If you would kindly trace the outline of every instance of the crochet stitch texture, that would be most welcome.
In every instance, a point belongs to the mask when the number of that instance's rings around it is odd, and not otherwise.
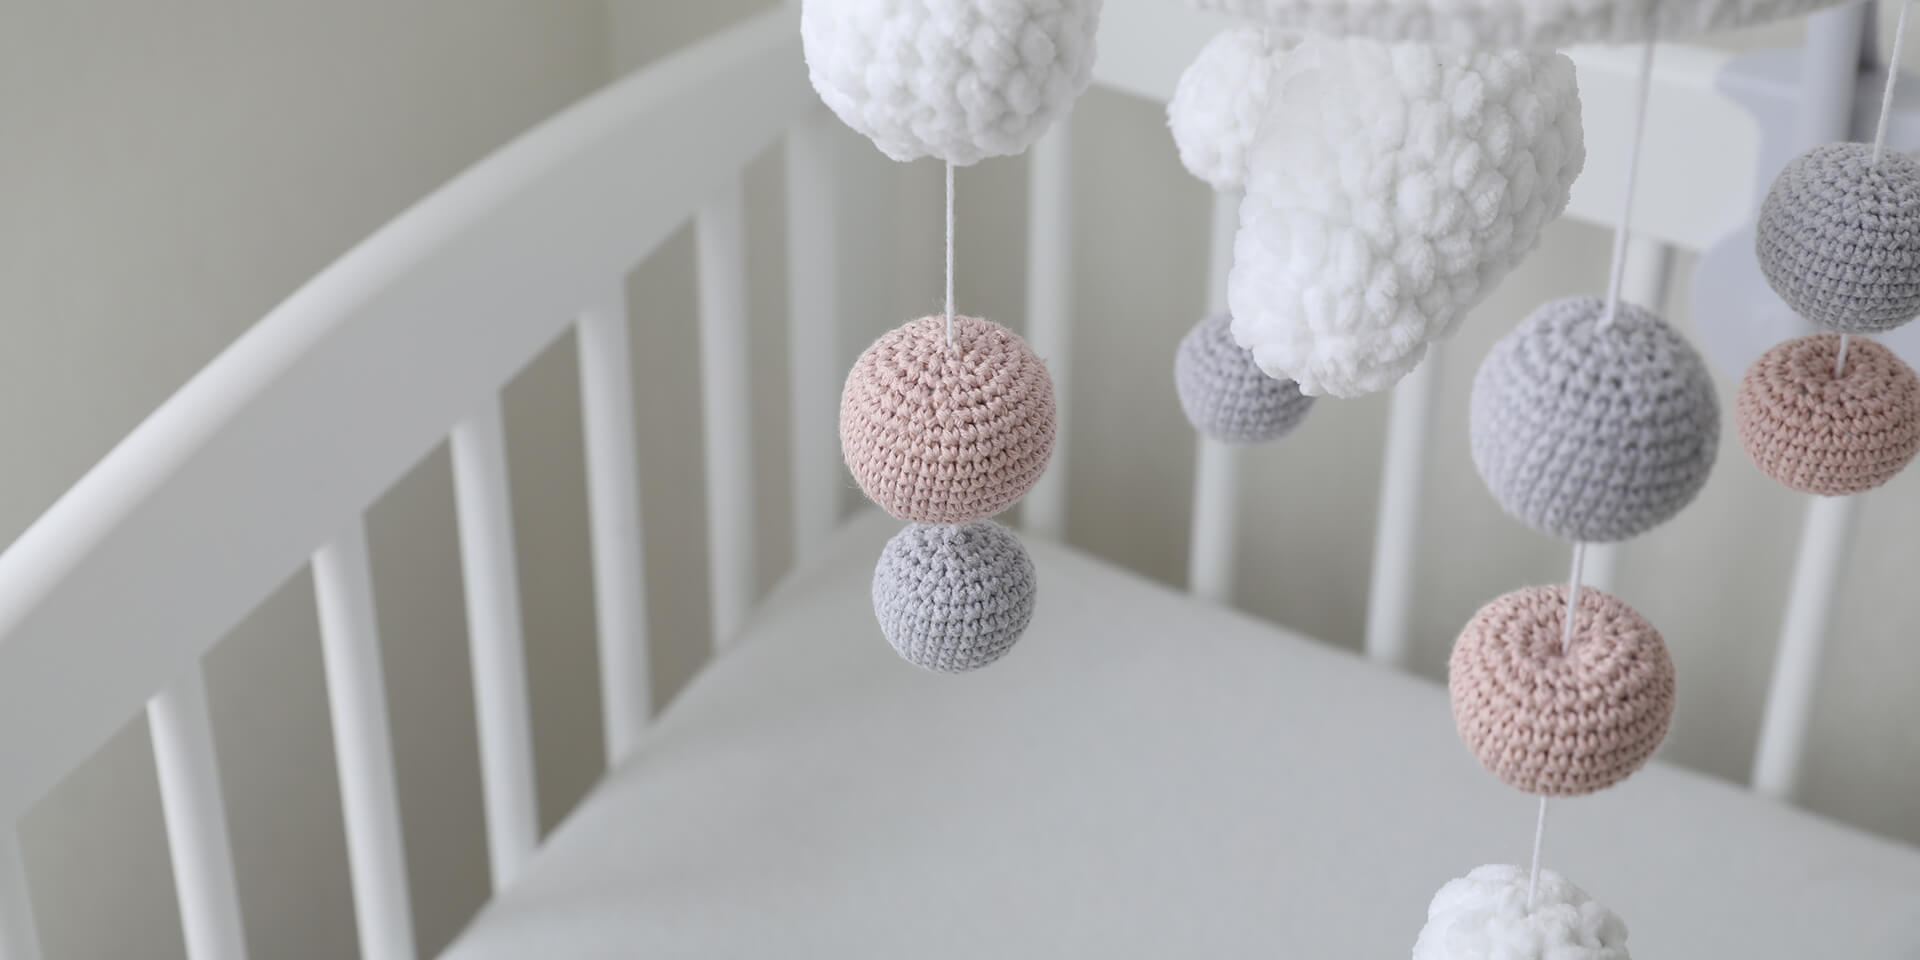
[[[1770,286],[1801,316],[1830,330],[1846,333],[1875,333],[1893,329],[1920,315],[1920,164],[1899,151],[1887,150],[1874,165],[1869,144],[1835,143],[1813,148],[1790,162],[1774,180],[1763,203],[1756,226],[1756,255]]]
[[[900,162],[929,156],[967,166],[987,157],[1016,154],[1029,148],[1088,86],[1095,58],[1095,34],[1102,0],[1041,0],[1032,3],[995,0],[802,0],[801,34],[811,82],[825,103],[851,128],[869,137],[884,154]]]
[[[877,564],[872,589],[875,615],[887,640],[904,659],[926,669],[944,673],[964,672],[988,665],[1007,653],[1031,620],[1037,590],[1032,563],[1018,540],[1006,529],[988,520],[956,525],[909,525],[888,541]]]
[[[1469,621],[1457,641],[1449,664],[1449,691],[1459,735],[1484,767],[1508,784],[1528,793],[1565,797],[1595,792],[1627,778],[1650,758],[1668,731],[1675,704],[1675,670],[1661,635],[1641,615],[1615,597],[1595,589],[1582,589],[1570,650],[1561,653],[1567,599],[1564,585],[1515,590],[1488,603]]]
[[[1885,346],[1855,337],[1849,344],[1843,375],[1833,375],[1840,336],[1822,333],[1783,342],[1763,354],[1744,374],[1736,402],[1736,423],[1740,442],[1755,465],[1765,474],[1793,490],[1828,496],[1853,494],[1876,488],[1898,474],[1920,451],[1920,381],[1913,370]]]
[[[1021,339],[1003,326],[978,318],[954,317],[954,344],[947,345],[944,317],[934,316],[910,322],[883,335],[860,356],[849,373],[841,398],[839,429],[844,458],[859,487],[893,517],[921,523],[956,523],[992,516],[1009,507],[1029,490],[1045,469],[1055,438],[1055,403],[1052,383],[1043,363]]]
[[[1631,43],[1650,39],[1675,40],[1786,17],[1835,4],[1839,0],[1660,0],[1656,2],[1592,2],[1588,0],[1330,0],[1178,0],[1191,7],[1226,12],[1295,33],[1365,36],[1384,41],[1416,41],[1461,48],[1563,47],[1581,43]]]
[[[1505,511],[1540,532],[1576,541],[1609,542],[1634,537],[1673,517],[1697,495],[1708,478],[1717,453],[1720,422],[1717,394],[1704,361],[1685,339],[1651,311],[1622,303],[1612,324],[1601,330],[1605,304],[1595,297],[1577,297],[1545,303],[1491,349],[1475,377],[1470,402],[1471,455],[1484,483]]]
[[[1558,52],[1457,53],[1419,45],[1309,37],[1280,58],[1258,138],[1252,148],[1228,288],[1235,338],[1271,376],[1293,379],[1307,395],[1355,396],[1387,389],[1417,365],[1430,343],[1451,334],[1464,314],[1536,245],[1544,226],[1564,211],[1585,157],[1573,63]]]
[[[1227,443],[1260,443],[1282,438],[1300,424],[1312,407],[1315,399],[1301,394],[1296,383],[1267,376],[1244,348],[1239,347],[1232,339],[1229,316],[1222,314],[1201,321],[1182,339],[1175,356],[1175,388],[1187,419],[1199,432]]]
[[[1221,32],[1206,45],[1182,75],[1167,108],[1168,122],[1182,163],[1191,174],[1221,191],[1242,189],[1245,185],[1248,153],[1267,105],[1269,80],[1278,62],[1281,41],[1262,27],[1240,27]]]
[[[1529,869],[1512,865],[1488,865],[1475,868],[1465,877],[1449,881],[1431,900],[1427,919],[1411,955],[1414,960],[1628,960],[1626,924],[1615,914],[1557,872],[1542,868],[1530,910],[1528,901]]]

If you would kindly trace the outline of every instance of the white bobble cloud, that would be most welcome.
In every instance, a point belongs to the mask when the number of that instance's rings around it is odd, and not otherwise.
[[[904,162],[927,156],[966,166],[988,157],[1017,154],[1030,147],[1088,86],[1095,57],[1095,33],[1102,0],[802,0],[801,34],[811,82],[829,108],[847,125],[870,138],[889,158]]]
[[[1182,75],[1168,107],[1168,122],[1182,163],[1190,173],[1221,191],[1242,189],[1245,184],[1248,152],[1266,109],[1270,76],[1277,65],[1282,43],[1267,28],[1241,27],[1222,32],[1209,42]]]
[[[1528,907],[1528,870],[1507,864],[1477,867],[1465,877],[1450,881],[1432,898],[1427,921],[1412,951],[1412,960],[1629,960],[1626,925],[1618,916],[1551,869],[1541,871],[1531,911]]]
[[[1464,314],[1535,247],[1544,226],[1564,211],[1585,157],[1573,63],[1551,51],[1450,52],[1422,45],[1311,37],[1283,56],[1271,79],[1267,108],[1248,158],[1248,177],[1228,289],[1234,335],[1270,376],[1296,380],[1306,395],[1356,396],[1387,389],[1416,366],[1430,344],[1451,334]]]

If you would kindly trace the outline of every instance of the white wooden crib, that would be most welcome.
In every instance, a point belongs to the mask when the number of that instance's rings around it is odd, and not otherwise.
[[[846,518],[834,425],[844,362],[835,248],[814,242],[836,218],[828,117],[805,82],[794,15],[785,8],[750,20],[605,89],[480,163],[372,236],[288,298],[130,435],[0,558],[0,898],[0,958],[37,959],[27,876],[10,825],[129,718],[148,711],[188,950],[196,960],[244,956],[241,917],[198,658],[277,586],[309,565],[316,592],[362,957],[416,957],[362,511],[428,450],[450,437],[472,648],[493,898],[444,957],[1380,957],[1408,951],[1436,886],[1480,863],[1523,858],[1531,802],[1488,777],[1456,741],[1442,690],[1403,673],[1432,363],[1398,389],[1386,445],[1366,643],[1372,663],[1229,610],[1237,466],[1227,448],[1200,447],[1189,597],[1064,546],[1067,443],[1022,513],[1043,588],[1039,612],[1017,657],[977,676],[941,679],[901,665],[879,639],[867,605],[872,560],[895,524],[876,513]],[[1790,808],[1844,506],[1812,513],[1751,792],[1660,764],[1616,790],[1558,808],[1550,856],[1628,920],[1648,957],[1920,957],[1920,852]],[[520,610],[499,392],[513,374],[571,327],[578,342],[608,775],[551,837],[538,835]],[[657,718],[650,702],[626,275],[690,218],[696,224],[714,661]],[[787,141],[790,257],[790,415],[795,567],[770,596],[756,597],[749,427],[742,169],[781,137]],[[1715,85],[1726,54],[1663,47],[1650,137],[1698,137],[1697,155],[1643,173],[1633,299],[1660,300],[1672,252],[1705,249],[1748,214],[1760,177],[1747,113]],[[1035,149],[1026,335],[1063,384],[1071,329],[1070,133],[1059,130]],[[1222,23],[1157,0],[1107,0],[1096,83],[1162,101],[1192,54]],[[1624,139],[1634,51],[1579,54],[1590,144]],[[1622,171],[1592,161],[1570,215],[1609,223]],[[1216,210],[1215,273],[1221,275],[1232,208]]]

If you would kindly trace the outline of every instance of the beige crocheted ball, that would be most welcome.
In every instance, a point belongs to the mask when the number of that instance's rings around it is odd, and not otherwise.
[[[953,344],[947,342],[944,317],[934,316],[910,322],[883,335],[859,357],[848,376],[841,400],[839,429],[844,458],[859,487],[892,516],[916,523],[950,524],[985,518],[1005,510],[1028,491],[1044,471],[1055,439],[1055,405],[1052,383],[1043,363],[1020,337],[998,324],[972,317],[955,317]]]
[[[1503,595],[1482,608],[1463,629],[1451,656],[1448,682],[1458,732],[1480,763],[1506,783],[1529,793],[1563,797],[1591,793],[1619,782],[1643,766],[1667,734],[1675,704],[1675,670],[1663,639],[1647,620],[1616,597],[1594,589],[1582,589],[1570,649],[1561,652],[1567,603],[1565,586],[1529,587]]]
[[[1786,341],[1773,347],[1751,365],[1744,376],[1736,400],[1737,431],[1742,446],[1759,470],[1791,489],[1821,495],[1848,495],[1879,487],[1901,471],[1920,450],[1920,378],[1886,346],[1856,337],[1850,340],[1843,373],[1834,375],[1840,335],[1819,334]]]

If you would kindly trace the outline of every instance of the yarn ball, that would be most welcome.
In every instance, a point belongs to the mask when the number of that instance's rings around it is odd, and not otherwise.
[[[841,397],[839,431],[844,458],[860,489],[895,518],[922,523],[955,523],[992,516],[1012,505],[1032,487],[1046,467],[1055,438],[1055,404],[1052,382],[1043,363],[1020,337],[998,324],[972,317],[953,317],[953,343],[948,345],[945,318],[933,315],[889,331],[861,354],[849,374]]]
[[[1612,786],[1639,769],[1652,755],[1667,733],[1675,703],[1675,670],[1664,641],[1648,621],[1617,598],[1596,589],[1581,589],[1570,648],[1562,653],[1567,601],[1565,586],[1523,588],[1499,597],[1479,610],[1460,634],[1449,661],[1449,690],[1458,733],[1481,764],[1507,784],[1529,793],[1557,796],[1584,795]]]
[[[1181,161],[1190,173],[1221,191],[1242,189],[1246,180],[1247,154],[1266,108],[1268,83],[1283,45],[1277,36],[1260,27],[1241,27],[1222,32],[1211,40],[1183,73],[1168,106],[1168,121]]]
[[[1176,391],[1187,420],[1201,433],[1227,443],[1263,443],[1283,437],[1299,425],[1314,404],[1314,398],[1302,395],[1294,382],[1268,377],[1253,360],[1251,354],[1232,340],[1230,317],[1223,314],[1200,321],[1179,343],[1174,366]]]
[[[1594,2],[1590,0],[1366,0],[1177,0],[1187,6],[1261,22],[1291,34],[1360,35],[1384,41],[1415,41],[1465,48],[1559,48],[1585,43],[1619,44],[1683,39],[1796,15],[1835,4],[1840,0],[1660,0],[1656,2]]]
[[[1034,568],[1026,552],[1012,532],[990,521],[977,521],[956,525],[908,525],[887,542],[876,567],[872,589],[875,615],[887,640],[904,659],[934,672],[957,673],[984,667],[1007,653],[1031,620],[1036,592]]]
[[[1860,143],[1834,143],[1813,148],[1792,160],[1772,182],[1756,224],[1756,255],[1769,284],[1797,314],[1828,329],[1845,333],[1876,333],[1893,329],[1920,315],[1920,163],[1900,151],[1886,150],[1875,165],[1869,145]]]
[[[1250,154],[1247,193],[1242,203],[1228,292],[1235,337],[1271,376],[1296,380],[1306,395],[1356,396],[1388,388],[1419,364],[1429,344],[1452,333],[1463,315],[1536,245],[1543,228],[1563,211],[1585,158],[1573,62],[1557,52],[1463,53],[1416,45],[1308,37],[1289,53],[1270,81],[1267,111]]]
[[[930,156],[967,166],[987,157],[1017,154],[1030,147],[1088,86],[1095,57],[1095,33],[1102,0],[1048,0],[1039,3],[998,0],[802,0],[801,34],[810,80],[824,102],[850,127],[871,139],[885,155],[902,162]]]
[[[1541,868],[1529,909],[1530,870],[1514,865],[1485,865],[1445,884],[1430,902],[1427,922],[1414,945],[1412,960],[1630,960],[1626,942],[1628,930],[1623,920],[1554,870]]]
[[[1913,370],[1889,349],[1873,341],[1856,338],[1849,341],[1843,374],[1834,376],[1840,335],[1820,334],[1785,341],[1763,354],[1745,373],[1736,400],[1736,424],[1740,443],[1756,466],[1769,477],[1797,491],[1829,496],[1854,494],[1879,487],[1899,473],[1920,450],[1920,381]]]
[[[1601,327],[1606,305],[1596,297],[1549,301],[1493,346],[1476,375],[1470,400],[1471,455],[1486,486],[1507,513],[1541,532],[1576,541],[1603,542],[1629,539],[1670,519],[1695,498],[1707,480],[1717,454],[1720,420],[1717,394],[1704,360],[1684,338],[1652,312],[1622,302],[1611,325]]]

